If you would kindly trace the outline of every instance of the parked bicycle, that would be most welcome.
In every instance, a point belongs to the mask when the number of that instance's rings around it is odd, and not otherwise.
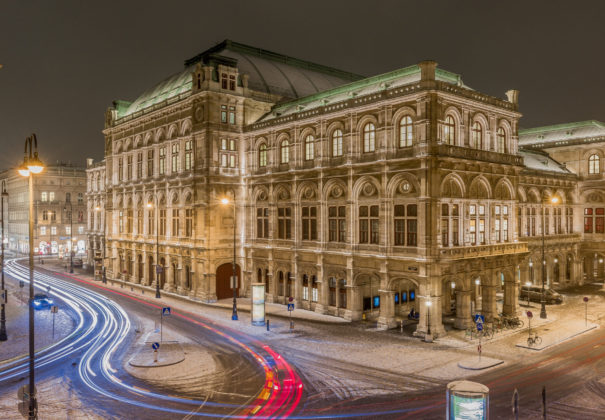
[[[523,320],[517,317],[512,317],[503,316],[501,319],[502,326],[507,329],[523,328],[524,324]]]
[[[528,336],[527,343],[528,347],[530,347],[534,345],[540,345],[542,342],[542,338],[537,335],[537,333],[530,333],[529,338]]]

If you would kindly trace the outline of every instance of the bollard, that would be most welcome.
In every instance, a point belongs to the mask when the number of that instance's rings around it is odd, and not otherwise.
[[[294,321],[291,320],[290,323],[290,332],[293,332],[294,328]]]
[[[266,325],[267,329],[267,331],[270,331],[270,320],[267,319]]]
[[[400,332],[403,332],[404,323],[403,320],[401,320],[400,325]]]
[[[157,363],[158,361],[158,357],[157,352],[158,354],[157,350],[154,350],[154,362]]]

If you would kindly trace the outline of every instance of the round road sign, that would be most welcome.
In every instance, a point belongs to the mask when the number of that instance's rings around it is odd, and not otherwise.
[[[589,301],[589,298],[588,297],[584,297],[583,300],[585,303]]]
[[[531,311],[527,311],[527,316],[528,318],[532,318],[533,316],[532,312]]]

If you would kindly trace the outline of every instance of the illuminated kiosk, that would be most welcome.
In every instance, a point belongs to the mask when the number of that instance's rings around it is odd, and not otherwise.
[[[446,403],[446,420],[452,420],[464,419],[467,420],[487,420],[489,417],[489,388],[482,384],[465,380],[452,382],[447,385]]]
[[[252,283],[252,303],[251,314],[252,324],[257,326],[261,326],[265,325],[265,283]]]

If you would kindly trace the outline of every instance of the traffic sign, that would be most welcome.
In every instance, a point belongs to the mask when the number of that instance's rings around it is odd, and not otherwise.
[[[532,312],[531,311],[527,311],[526,315],[527,315],[528,318],[532,318],[533,316]]]
[[[20,389],[19,387],[18,392],[17,394],[18,398],[24,402],[30,401],[29,400],[30,395],[29,392],[29,384],[25,384]],[[36,387],[34,385],[34,396],[36,395],[37,391]]]
[[[583,300],[586,304],[589,300],[589,298],[588,297],[584,297]]]
[[[171,315],[171,308],[169,307],[163,307],[162,310],[162,314],[163,316],[167,316]]]
[[[160,345],[158,342],[155,342],[152,344],[152,348],[155,350],[159,349]]]
[[[51,313],[53,313],[53,314],[58,312],[58,306],[54,305],[49,309],[51,309]]]
[[[287,306],[287,310],[291,312],[292,310],[293,312],[295,308],[295,304],[293,303],[288,303]]]
[[[482,331],[483,329],[483,324],[479,322],[476,325],[478,331]]]
[[[162,271],[162,266],[158,265],[156,267],[156,272],[157,274],[161,274],[163,270]]]
[[[485,318],[484,315],[480,314],[475,314],[474,318],[476,323],[483,323],[485,322]]]

